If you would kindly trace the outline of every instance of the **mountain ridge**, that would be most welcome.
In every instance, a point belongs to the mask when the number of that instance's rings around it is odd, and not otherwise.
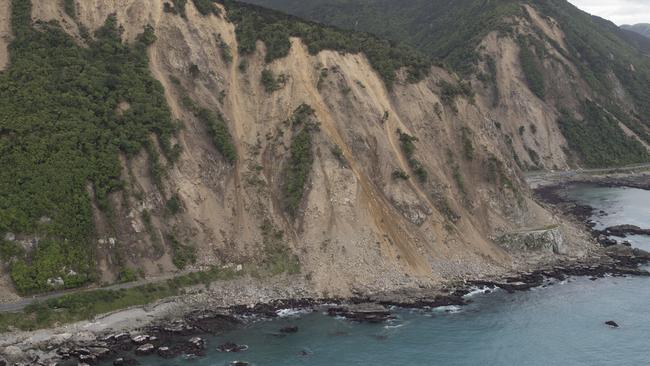
[[[650,23],[638,23],[640,24],[630,25],[621,25],[621,28],[627,30],[640,34],[646,37],[650,38]]]

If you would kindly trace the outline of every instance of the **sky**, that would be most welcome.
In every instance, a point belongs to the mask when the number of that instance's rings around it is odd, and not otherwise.
[[[650,23],[650,0],[569,0],[574,5],[587,12],[609,20],[619,25],[626,24]]]

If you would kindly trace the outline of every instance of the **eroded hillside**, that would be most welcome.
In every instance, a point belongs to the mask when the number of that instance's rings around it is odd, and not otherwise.
[[[571,90],[589,95],[583,81],[575,76],[575,66],[537,32],[562,45],[562,31],[528,7],[530,18],[512,18],[513,34],[489,33],[480,44],[482,76],[465,82],[439,66],[413,76],[422,63],[406,57],[379,72],[377,55],[319,49],[297,37],[292,37],[260,9],[232,3],[197,9],[193,0],[184,5],[160,0],[64,1],[32,0],[31,19],[37,33],[60,25],[76,48],[107,51],[102,37],[119,35],[132,49],[119,51],[138,59],[139,46],[146,50],[150,75],[161,84],[169,111],[158,105],[160,119],[170,113],[176,129],[152,120],[140,145],[123,144],[110,152],[119,157],[119,182],[99,193],[96,179],[85,182],[92,215],[92,240],[76,243],[91,248],[86,257],[91,268],[88,279],[104,283],[212,266],[239,268],[255,276],[292,275],[308,283],[321,295],[342,295],[440,283],[448,280],[497,274],[532,262],[555,258],[553,253],[508,253],[494,242],[501,234],[559,226],[569,239],[561,254],[584,256],[589,245],[570,228],[532,201],[521,174],[524,169],[566,169],[571,163],[568,147],[557,121],[562,113],[532,90],[519,53],[526,46],[541,66],[549,91],[543,98],[556,98],[577,106],[583,102]],[[68,238],[51,236],[49,209],[33,213],[38,230],[19,232],[19,226],[3,223],[5,244],[23,248],[6,266],[5,282],[19,262],[33,285],[22,290],[40,291],[62,285],[72,269],[64,265],[51,267],[54,272],[32,275],[29,268],[53,240],[69,244]],[[138,94],[110,93],[116,107],[108,121],[128,121],[149,113]],[[398,70],[394,81],[381,76],[401,61],[410,68]],[[263,27],[268,40],[261,42],[248,27]],[[286,53],[269,56],[275,48],[287,36]],[[0,125],[0,139],[20,133]],[[143,84],[155,95],[163,91],[143,77]],[[17,19],[16,4],[28,1],[14,0],[13,19]],[[10,63],[6,77],[17,76]]]

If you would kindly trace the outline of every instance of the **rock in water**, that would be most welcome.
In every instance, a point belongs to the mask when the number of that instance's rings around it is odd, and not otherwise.
[[[152,354],[155,350],[155,346],[152,344],[150,342],[139,347],[135,350],[135,353],[138,355],[147,355]]]
[[[280,332],[285,334],[296,333],[298,332],[299,328],[296,326],[288,326],[280,329]]]
[[[612,328],[619,328],[619,325],[614,321],[611,320],[606,322],[604,323]]]

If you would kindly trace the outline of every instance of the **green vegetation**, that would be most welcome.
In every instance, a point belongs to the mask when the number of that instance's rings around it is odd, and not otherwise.
[[[343,153],[342,149],[337,145],[335,145],[331,150],[332,155],[338,160],[339,164],[343,167],[347,167],[350,165],[349,164]]]
[[[415,176],[421,183],[425,183],[428,179],[428,173],[425,169],[421,162],[414,157],[416,148],[414,142],[419,140],[417,138],[409,135],[405,133],[398,129],[397,131],[399,138],[402,150],[412,171]]]
[[[181,89],[181,101],[185,107],[205,125],[211,138],[213,143],[216,148],[230,164],[234,164],[237,159],[237,152],[231,135],[225,120],[220,112],[216,112],[200,106],[193,101],[185,91]]]
[[[165,208],[168,213],[172,215],[175,215],[181,212],[183,208],[182,203],[180,196],[176,193],[175,192],[165,204]]]
[[[167,238],[171,245],[172,251],[172,262],[177,268],[182,270],[186,268],[188,265],[195,264],[197,259],[196,254],[196,247],[189,245],[184,245],[177,239],[175,235],[169,234]]]
[[[75,293],[33,304],[25,308],[23,312],[7,313],[0,313],[0,332],[6,332],[12,329],[33,330],[51,327],[57,324],[68,323],[90,319],[98,315],[134,306],[148,304],[167,297],[180,295],[185,292],[182,288],[202,284],[208,284],[214,281],[231,279],[239,275],[232,270],[213,267],[208,271],[190,273],[164,282],[139,286],[127,289],[115,290],[98,290]]]
[[[274,74],[269,69],[264,69],[261,74],[261,82],[266,92],[269,93],[279,90],[283,87],[286,81],[286,77],[283,75],[281,75],[276,78]]]
[[[391,175],[394,180],[407,180],[410,178],[408,174],[401,169],[397,169],[393,171]]]
[[[170,13],[179,15],[183,18],[187,18],[186,12],[186,8],[187,0],[171,0],[173,4],[170,4],[166,2],[164,4],[164,11]]]
[[[230,133],[223,117],[220,113],[216,113],[204,108],[198,110],[197,116],[206,126],[214,144],[217,149],[229,163],[234,164],[237,159],[237,155],[236,148],[234,144],[232,136]]]
[[[13,257],[10,268],[11,276],[18,291],[25,294],[49,290],[48,279],[62,277],[66,288],[79,287],[95,278],[94,235],[91,200],[95,200],[100,208],[110,211],[109,194],[122,189],[120,153],[130,158],[150,143],[150,136],[155,136],[163,152],[170,157],[179,147],[171,145],[170,138],[177,131],[165,101],[163,87],[150,75],[146,49],[155,38],[152,27],[146,27],[134,45],[123,45],[116,18],[111,16],[88,42],[88,47],[80,47],[56,23],[40,23],[38,31],[32,27],[30,0],[12,0],[11,20],[14,37],[10,47],[12,64],[0,77],[0,211],[0,234],[15,232],[40,238],[33,251]],[[128,102],[129,109],[118,113],[119,102]],[[93,197],[88,194],[87,187],[92,187]]]
[[[444,194],[435,191],[432,195],[433,203],[437,211],[443,215],[446,219],[452,223],[457,223],[461,219],[460,215],[455,212],[450,205]]]
[[[137,280],[138,279],[138,275],[136,271],[131,268],[123,268],[118,275],[117,283],[124,283],[133,282]]]
[[[75,0],[64,0],[63,4],[64,6],[64,10],[67,15],[74,19],[76,19],[77,16],[76,11],[76,7]]]
[[[278,9],[301,17],[347,29],[366,31],[384,38],[407,43],[465,75],[474,72],[480,55],[475,51],[481,40],[490,32],[496,30],[507,32],[510,28],[508,19],[523,13],[518,1],[510,0],[487,1],[483,0],[403,0],[397,1],[375,0],[309,0],[247,0],[254,3]]]
[[[464,158],[468,161],[472,161],[474,158],[475,149],[473,143],[471,139],[471,131],[466,127],[461,128],[461,139],[463,147],[463,154]]]
[[[317,124],[311,120],[315,111],[308,105],[303,104],[294,111],[290,121],[294,132],[290,148],[290,157],[285,167],[283,189],[283,202],[285,210],[291,217],[295,219],[300,205],[313,163],[312,140],[312,132],[317,128]]]
[[[211,14],[215,15],[219,15],[220,13],[219,8],[216,7],[213,0],[192,0],[195,6],[199,12],[200,13],[205,16]]]
[[[556,47],[567,58],[577,65],[582,76],[589,84],[598,97],[598,101],[603,107],[616,115],[619,119],[627,123],[635,131],[642,130],[637,122],[628,123],[628,119],[639,119],[648,129],[650,118],[650,59],[635,43],[630,43],[625,32],[621,30],[614,24],[599,18],[592,17],[565,1],[555,0],[542,1],[537,0],[536,5],[543,13],[556,19],[560,24],[565,35],[568,52],[563,51],[560,47]],[[616,87],[612,82],[611,76],[612,72],[620,81],[622,86],[634,101],[636,111],[625,110],[620,107],[617,98],[612,94]],[[608,160],[620,160],[616,157]],[[625,150],[621,145],[618,149]]]
[[[457,108],[455,104],[455,101],[458,96],[464,96],[473,101],[474,93],[471,86],[470,82],[461,82],[457,84],[453,84],[448,82],[442,79],[438,84],[441,89],[440,96],[442,103],[452,108],[453,112],[457,112]]]
[[[276,228],[271,221],[266,219],[260,228],[262,232],[265,254],[265,258],[263,262],[263,269],[265,274],[273,276],[284,273],[291,274],[295,274],[300,273],[300,263],[298,257],[293,254],[291,250],[284,241],[284,233]]]
[[[604,167],[646,162],[649,158],[647,151],[641,143],[634,139],[625,135],[614,118],[595,103],[586,101],[583,108],[584,121],[577,121],[570,113],[565,111],[558,122],[563,133],[566,137],[570,147],[577,152],[582,161],[589,167]]]
[[[255,51],[255,43],[258,39],[264,42],[267,50],[266,61],[269,62],[286,56],[290,49],[290,36],[300,37],[307,46],[311,54],[315,54],[324,49],[329,49],[347,53],[364,53],[374,68],[384,80],[389,87],[394,83],[397,71],[404,67],[407,71],[409,81],[421,80],[428,72],[431,64],[427,57],[410,48],[377,38],[369,34],[342,30],[304,21],[281,13],[251,5],[233,1],[223,1],[228,11],[228,18],[236,24],[236,30],[239,43],[239,49],[242,54],[249,54]]]
[[[217,39],[221,53],[221,56],[224,62],[228,63],[232,63],[233,57],[232,52],[228,44],[225,42],[220,34],[217,34]]]
[[[486,178],[488,182],[504,188],[512,188],[514,187],[511,181],[506,172],[503,162],[493,155],[491,153],[487,160],[486,165]]]
[[[545,90],[544,77],[542,68],[542,64],[539,58],[540,49],[537,46],[535,52],[531,51],[530,38],[520,37],[519,42],[520,51],[519,54],[520,63],[528,85],[530,90],[541,99],[545,99]]]

